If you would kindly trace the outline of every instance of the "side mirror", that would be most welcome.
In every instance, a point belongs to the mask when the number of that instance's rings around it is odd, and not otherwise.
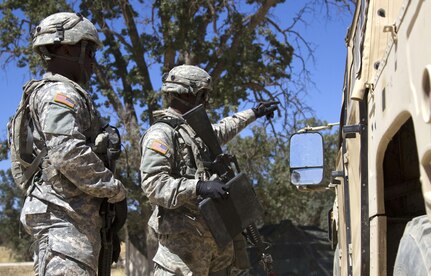
[[[299,186],[318,185],[322,183],[324,173],[323,150],[323,138],[321,134],[317,132],[306,132],[302,133],[297,133],[292,135],[290,139],[290,182],[294,185]]]

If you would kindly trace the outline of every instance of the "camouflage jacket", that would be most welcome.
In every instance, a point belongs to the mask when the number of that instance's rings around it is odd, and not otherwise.
[[[166,234],[196,231],[201,235],[211,235],[198,211],[198,198],[196,194],[196,185],[199,180],[207,180],[211,177],[204,167],[202,162],[208,160],[209,152],[208,148],[187,123],[182,119],[181,115],[170,109],[155,112],[156,123],[150,127],[142,139],[141,144],[142,155],[140,168],[142,181],[141,186],[149,201],[156,206],[148,224],[160,234]],[[249,124],[255,120],[254,112],[250,109],[237,113],[231,117],[224,118],[217,124],[213,124],[213,128],[221,145],[225,144]],[[156,122],[161,119],[174,119],[182,121],[175,129],[168,124],[161,122]]]
[[[34,151],[39,152],[43,147],[47,147],[48,152],[42,164],[42,174],[35,179],[21,213],[21,220],[26,229],[35,239],[39,239],[48,232],[50,249],[79,260],[93,268],[97,267],[97,259],[100,249],[100,230],[102,222],[99,213],[102,198],[111,198],[118,194],[122,185],[104,165],[103,161],[93,152],[91,146],[102,127],[102,121],[91,100],[90,96],[76,83],[62,76],[48,73],[43,76],[44,85],[32,93],[29,104],[34,125]],[[54,222],[48,215],[55,212],[61,221]]]

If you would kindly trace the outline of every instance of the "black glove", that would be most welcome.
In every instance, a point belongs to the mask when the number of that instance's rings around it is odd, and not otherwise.
[[[256,118],[259,118],[263,116],[266,116],[267,119],[269,119],[273,118],[274,114],[274,111],[279,108],[278,107],[279,102],[277,101],[270,101],[266,102],[260,102],[257,107],[251,109],[254,111]]]
[[[118,159],[119,159],[121,152],[121,139],[120,135],[119,130],[115,127],[109,125],[104,128],[104,132],[108,133],[107,157],[109,164],[108,168],[113,172],[115,172],[115,164]]]
[[[209,197],[214,199],[218,199],[222,198],[225,199],[229,196],[228,189],[228,188],[223,182],[216,180],[212,181],[199,181],[197,184],[196,189],[196,193],[204,198],[208,198]]]

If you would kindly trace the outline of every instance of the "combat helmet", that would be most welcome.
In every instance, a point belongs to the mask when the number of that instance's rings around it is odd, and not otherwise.
[[[212,86],[211,79],[210,75],[204,70],[196,66],[190,65],[181,65],[173,68],[169,73],[164,75],[162,79],[163,83],[161,91],[165,93],[184,94],[191,93],[196,96],[199,92],[204,90],[208,92],[212,90]]]
[[[87,19],[78,13],[60,12],[51,15],[42,20],[35,30],[33,36],[32,48],[45,59],[49,59],[50,55],[46,49],[45,45],[62,44],[74,45],[81,41],[91,41],[100,48],[102,45],[99,39],[97,31],[94,25]]]

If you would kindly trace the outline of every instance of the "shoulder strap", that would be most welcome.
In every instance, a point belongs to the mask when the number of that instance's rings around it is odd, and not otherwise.
[[[23,86],[23,92],[22,97],[19,108],[16,112],[10,123],[10,127],[15,128],[17,123],[15,123],[19,116],[25,116],[26,111],[28,115],[32,121],[31,107],[30,109],[29,104],[31,95],[35,90],[39,88],[44,84],[43,80],[38,81],[32,80],[28,82]],[[17,156],[20,160],[20,162],[26,162],[20,157],[22,156],[28,156],[32,155],[33,150],[32,146],[33,140],[32,134],[28,132],[26,136],[26,147],[20,147],[20,156]],[[16,142],[20,142],[15,140],[14,145]],[[24,112],[24,115],[20,114]],[[16,132],[14,128],[13,132]],[[24,126],[19,126],[22,127]]]
[[[195,178],[200,180],[200,177],[204,177],[205,173],[205,167],[202,161],[199,157],[200,150],[197,144],[193,141],[192,136],[195,136],[189,132],[193,132],[188,125],[185,125],[185,121],[178,118],[165,117],[158,120],[154,123],[159,123],[159,122],[167,124],[173,128],[175,132],[174,135],[182,137],[191,147],[195,165],[196,165],[196,169]],[[174,148],[174,154],[177,154]]]
[[[47,147],[45,146],[38,154],[29,167],[26,168],[23,172],[22,181],[23,183],[27,183],[39,169],[39,165],[42,163],[43,159],[47,154]]]
[[[178,118],[167,117],[163,117],[155,121],[153,124],[159,123],[163,123],[167,124],[173,128],[174,129],[176,129],[181,125],[185,123],[184,121]]]
[[[48,76],[43,79],[54,82],[60,82],[64,83],[66,82],[68,83],[75,88],[78,93],[83,97],[87,105],[87,108],[91,109],[90,108],[92,104],[92,101],[88,93],[80,86],[76,83],[64,77]]]
[[[46,146],[43,147],[37,155],[33,151],[33,136],[31,124],[35,127],[31,109],[29,105],[30,99],[33,93],[45,83],[42,79],[41,81],[31,80],[24,85],[22,96],[18,109],[8,125],[8,136],[10,151],[10,157],[12,165],[12,175],[17,185],[22,189],[27,189],[33,177],[40,168],[40,165],[47,152]],[[40,132],[38,128],[35,129]]]

